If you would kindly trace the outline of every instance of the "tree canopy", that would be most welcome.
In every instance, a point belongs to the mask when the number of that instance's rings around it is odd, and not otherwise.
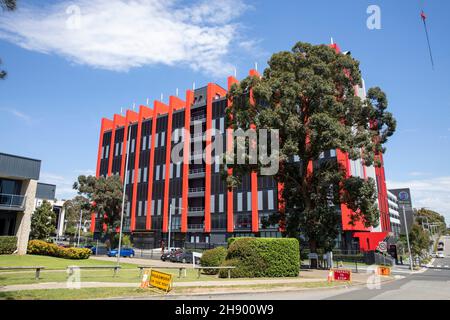
[[[231,128],[247,130],[254,124],[257,129],[278,130],[280,168],[274,179],[284,186],[282,194],[285,201],[285,212],[280,212],[271,218],[271,223],[277,221],[286,227],[285,235],[293,236],[306,235],[313,251],[317,247],[331,248],[338,233],[339,216],[338,211],[340,203],[346,203],[355,213],[351,218],[353,223],[362,222],[368,227],[375,226],[379,220],[375,183],[372,179],[362,179],[358,177],[349,177],[335,159],[322,159],[321,155],[330,150],[340,150],[348,154],[352,161],[361,158],[366,166],[380,166],[379,156],[385,151],[383,146],[395,132],[396,122],[391,113],[387,112],[388,101],[384,92],[378,87],[369,89],[365,100],[356,95],[362,83],[359,63],[348,54],[341,54],[331,47],[298,42],[291,51],[278,52],[271,57],[262,77],[251,76],[232,86],[228,96],[233,106],[227,110],[227,123]],[[228,186],[234,189],[242,180],[243,176],[253,171],[260,173],[264,165],[259,161],[254,165],[239,165],[235,156],[235,164],[227,167],[233,169],[233,175],[227,178]],[[298,157],[301,161],[293,162],[294,157]]]
[[[95,212],[104,218],[99,220],[107,226],[106,234],[112,236],[120,226],[120,217],[121,217],[123,189],[122,182],[119,176],[115,175],[105,178],[106,177],[84,176],[83,175],[78,177],[78,181],[74,183],[73,188],[78,191],[78,194],[88,200],[88,204],[83,207],[90,213]]]

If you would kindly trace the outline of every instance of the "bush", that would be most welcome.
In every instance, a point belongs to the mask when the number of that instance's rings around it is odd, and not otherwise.
[[[233,241],[229,247],[227,257],[224,266],[234,266],[238,267],[230,273],[233,278],[275,277],[298,277],[300,269],[300,260],[299,243],[297,239],[288,239],[252,238],[240,238]],[[228,270],[221,270],[220,275],[223,278],[228,276]]]
[[[90,249],[74,248],[64,248],[54,244],[48,243],[44,241],[38,240],[33,240],[28,242],[28,254],[49,256],[67,259],[78,260],[88,259],[92,253]]]
[[[221,266],[224,262],[226,258],[227,254],[227,250],[223,247],[217,247],[217,248],[210,250],[205,251],[202,256],[200,260],[200,265],[203,267],[217,267]],[[203,271],[206,274],[212,275],[216,275],[220,272],[217,270],[207,270],[209,269]]]
[[[13,236],[1,236],[0,239],[0,255],[7,255],[12,254],[16,251],[17,247],[17,241],[18,241],[17,237]]]

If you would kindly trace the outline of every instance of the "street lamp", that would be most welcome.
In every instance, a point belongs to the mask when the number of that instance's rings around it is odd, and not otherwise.
[[[183,210],[183,208],[179,207],[173,207],[172,203],[171,202],[169,209],[169,222],[168,239],[168,249],[170,253],[171,243],[171,238],[172,220],[172,213],[173,209]]]
[[[410,268],[412,272],[413,270],[413,259],[411,251],[409,236],[409,233],[407,223],[405,210],[405,206],[403,205],[402,204],[402,209],[405,223],[405,227],[407,242],[410,259]]]

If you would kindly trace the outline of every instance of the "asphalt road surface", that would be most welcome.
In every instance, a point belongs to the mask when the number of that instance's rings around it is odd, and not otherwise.
[[[378,286],[375,284],[336,289],[313,289],[283,292],[261,293],[234,294],[191,296],[166,297],[163,299],[200,300],[450,300],[450,237],[444,237],[446,258],[436,259],[431,267],[423,272],[410,275],[397,276],[398,280],[382,284]]]

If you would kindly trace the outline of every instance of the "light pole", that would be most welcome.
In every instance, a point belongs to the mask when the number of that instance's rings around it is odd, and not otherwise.
[[[120,265],[121,250],[121,246],[123,230],[124,208],[125,210],[126,189],[126,185],[128,178],[129,155],[130,151],[131,126],[129,125],[127,144],[127,149],[125,155],[126,162],[125,167],[125,172],[123,184],[123,192],[122,203],[121,218],[120,222],[119,239],[117,258],[117,265]]]
[[[407,241],[408,248],[410,259],[410,268],[412,272],[413,270],[413,259],[411,251],[409,236],[409,234],[406,217],[405,209],[404,205],[402,205],[402,209],[405,223],[405,229]]]
[[[171,243],[171,238],[172,220],[172,213],[173,209],[177,209],[181,210],[184,208],[177,207],[173,207],[172,203],[170,203],[169,212],[169,219],[168,242],[168,249],[170,253]]]

